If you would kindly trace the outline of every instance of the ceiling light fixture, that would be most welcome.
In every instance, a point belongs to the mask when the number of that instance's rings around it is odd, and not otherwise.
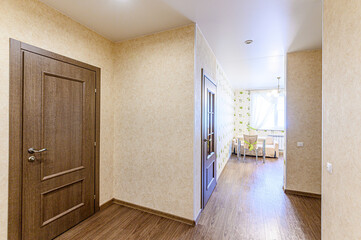
[[[249,45],[249,44],[253,43],[253,40],[247,40],[246,39],[245,44]]]
[[[267,94],[268,96],[279,97],[279,96],[281,92],[280,85],[280,81],[281,77],[277,77],[278,81],[278,85],[277,90],[275,89],[271,91],[271,92]]]

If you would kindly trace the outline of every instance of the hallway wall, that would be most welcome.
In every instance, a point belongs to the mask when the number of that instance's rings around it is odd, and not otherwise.
[[[218,113],[217,124],[218,139],[217,146],[217,159],[218,163],[217,170],[217,178],[219,178],[231,155],[232,151],[232,144],[234,128],[234,93],[232,88],[226,75],[218,61],[217,62],[216,74],[217,86],[217,109]]]
[[[194,218],[197,217],[201,208],[201,155],[201,144],[202,140],[201,131],[201,108],[202,68],[217,84],[217,109],[218,113],[217,124],[218,139],[217,146],[217,179],[220,176],[231,154],[231,149],[234,125],[233,120],[234,110],[233,91],[227,77],[208,43],[197,25],[195,34],[196,38],[195,49],[194,86],[195,92],[195,101],[194,110],[195,114],[194,135]]]
[[[324,0],[323,35],[323,142],[323,166],[322,201],[322,235],[324,240],[353,239],[361,239],[360,219],[361,213],[361,163],[359,150],[361,141],[361,109],[360,105],[361,101],[361,27],[361,1],[357,0],[342,1],[336,0]],[[326,170],[327,162],[333,163],[333,173],[331,174]]]
[[[311,50],[298,52],[288,53],[287,58],[287,80],[286,111],[286,190],[290,190],[317,194],[321,194],[321,173],[322,125],[322,50]],[[298,147],[296,142],[304,142],[304,147]]]
[[[0,125],[0,150],[2,153],[0,157],[0,187],[2,191],[0,198],[0,239],[7,239],[8,192],[9,130],[9,38],[12,38],[90,64],[101,68],[101,119],[100,180],[100,203],[104,203],[113,197],[112,182],[108,180],[113,178],[112,166],[113,156],[113,113],[112,109],[113,97],[113,43],[56,11],[42,3],[35,0],[2,0],[0,6],[0,82],[1,86],[0,91],[0,108],[1,112]]]
[[[194,24],[184,27],[147,36],[119,43],[115,46],[115,95],[113,104],[114,112],[115,135],[114,156],[114,198],[192,220],[193,220],[193,156],[194,108],[194,59],[195,29]]]

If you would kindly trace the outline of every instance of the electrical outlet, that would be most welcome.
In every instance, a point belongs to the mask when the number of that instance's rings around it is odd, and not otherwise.
[[[333,170],[333,165],[331,163],[327,162],[327,171],[332,174]]]
[[[297,147],[303,147],[304,145],[304,143],[302,142],[297,142]]]

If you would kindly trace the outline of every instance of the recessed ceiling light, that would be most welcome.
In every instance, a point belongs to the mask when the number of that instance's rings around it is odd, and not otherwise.
[[[247,40],[246,39],[245,44],[249,45],[249,44],[253,43],[253,40]]]

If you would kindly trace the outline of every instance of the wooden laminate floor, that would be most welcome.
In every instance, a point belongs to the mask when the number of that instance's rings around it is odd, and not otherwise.
[[[57,238],[57,240],[98,239],[110,240],[115,239],[135,239],[139,240],[154,239],[200,239],[219,240],[223,239],[266,240],[283,239],[287,240],[300,239],[304,240],[308,239],[313,240],[321,239],[321,201],[317,199],[285,194],[282,189],[283,177],[283,159],[267,159],[265,164],[255,165],[254,158],[247,158],[246,163],[238,161],[232,156],[219,179],[217,186],[201,216],[197,226],[193,227],[167,219],[117,205],[113,205],[91,217]]]

